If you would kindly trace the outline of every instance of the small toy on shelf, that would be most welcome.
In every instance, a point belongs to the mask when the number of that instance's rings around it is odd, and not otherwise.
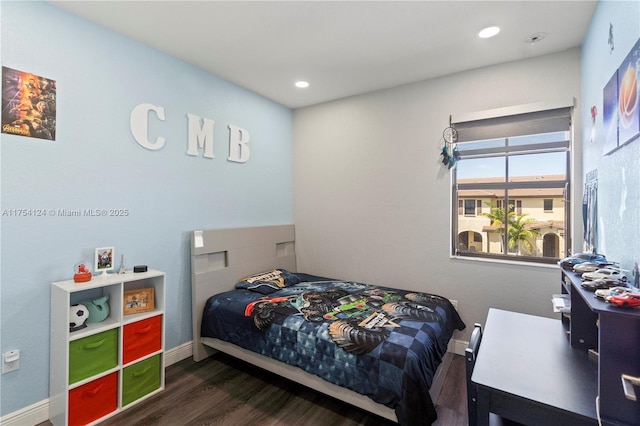
[[[109,294],[93,300],[86,300],[79,302],[87,308],[88,312],[88,316],[87,323],[95,323],[103,321],[108,317],[110,311],[108,302],[109,298]]]
[[[118,271],[118,274],[124,274],[126,273],[126,269],[124,265],[124,256],[122,253],[121,258],[121,260],[120,267]]]
[[[584,280],[581,285],[584,289],[595,292],[596,290],[603,289],[608,289],[622,285],[619,280],[606,277],[603,278],[592,280]]]
[[[621,283],[626,283],[627,279],[623,272],[621,270],[615,269],[612,267],[605,267],[592,272],[586,272],[582,274],[582,280],[595,280],[603,278],[608,278],[612,280],[616,280]]]
[[[606,289],[601,289],[595,290],[594,295],[595,297],[606,301],[609,296],[619,295],[630,292],[632,290],[628,287],[624,286],[619,286]]]
[[[80,304],[75,304],[70,307],[69,316],[69,327],[70,333],[87,327],[85,323],[89,316],[89,311],[84,305]]]
[[[640,307],[640,293],[627,292],[629,293],[624,293],[620,295],[616,295],[610,296],[606,299],[607,302],[615,305],[627,308],[630,307]]]
[[[77,263],[74,267],[74,282],[85,282],[90,281],[92,277],[91,268],[87,262],[82,261]]]
[[[601,267],[605,267],[603,265],[611,263],[607,261],[605,255],[592,253],[578,253],[560,260],[559,263],[562,268],[566,270],[573,270],[574,266],[581,263],[590,262],[594,263],[601,264]]]

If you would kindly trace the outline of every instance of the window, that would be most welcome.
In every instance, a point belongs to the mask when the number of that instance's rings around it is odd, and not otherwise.
[[[466,199],[468,200],[458,200],[458,215],[471,216],[482,215],[482,200],[472,200]]]
[[[475,200],[464,200],[464,212],[465,216],[475,216],[475,208],[476,204]]]
[[[553,212],[553,199],[544,199],[544,211],[547,212]]]
[[[509,199],[508,201],[509,209],[515,211],[519,215],[523,214],[522,213],[522,200],[517,200]],[[500,200],[496,200],[496,206],[500,209],[502,209],[504,200],[502,199],[498,199]]]
[[[570,244],[568,197],[570,188],[570,127],[571,107],[471,121],[452,122],[458,133],[457,146],[460,157],[452,171],[453,205],[459,207],[452,210],[452,251],[453,255],[513,259],[536,262],[553,263],[567,255]],[[469,234],[474,235],[474,250],[470,250]]]

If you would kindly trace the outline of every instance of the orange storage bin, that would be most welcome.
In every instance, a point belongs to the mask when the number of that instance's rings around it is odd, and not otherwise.
[[[141,321],[125,325],[123,333],[123,364],[127,364],[136,360],[144,356],[160,350],[162,346],[162,315],[158,315]]]
[[[118,373],[115,372],[73,389],[69,390],[69,426],[81,425],[85,425],[103,417],[117,409],[118,403]]]

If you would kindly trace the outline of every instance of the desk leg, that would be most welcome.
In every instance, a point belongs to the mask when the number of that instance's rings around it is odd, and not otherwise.
[[[477,426],[489,426],[489,415],[490,397],[490,393],[483,389],[479,385],[477,395],[478,400],[477,403]]]

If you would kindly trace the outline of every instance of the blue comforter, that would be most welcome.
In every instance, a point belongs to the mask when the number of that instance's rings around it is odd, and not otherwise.
[[[328,280],[303,282],[278,290],[267,295],[246,289],[236,290],[213,296],[207,302],[202,323],[201,336],[220,339],[300,368],[335,384],[352,390],[394,409],[401,425],[431,424],[437,416],[429,391],[435,372],[447,349],[447,345],[455,329],[462,330],[465,325],[449,301],[439,296],[345,281]]]

